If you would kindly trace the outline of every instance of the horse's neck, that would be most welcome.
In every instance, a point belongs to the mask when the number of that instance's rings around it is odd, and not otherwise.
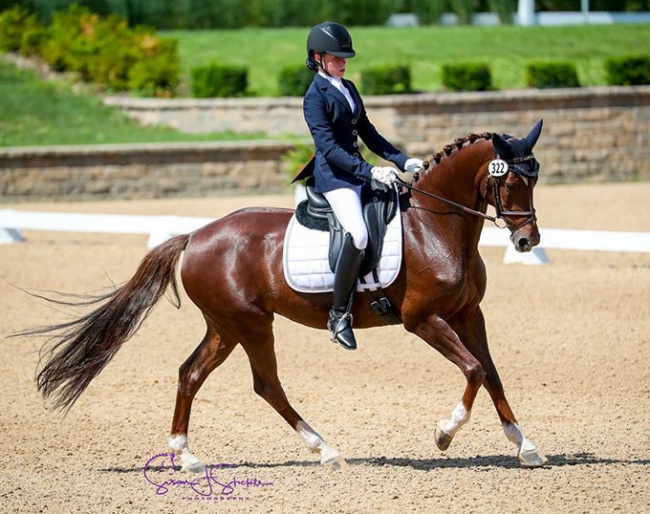
[[[415,185],[418,188],[474,210],[485,212],[487,204],[480,186],[485,183],[485,164],[492,154],[492,144],[486,141],[482,141],[463,148],[446,157],[423,173]],[[415,192],[412,197],[413,215],[408,222],[420,226],[416,231],[423,239],[428,239],[432,236],[442,244],[464,248],[462,254],[469,256],[477,254],[480,235],[484,222],[480,216],[462,212],[458,207],[447,204],[439,200]],[[446,213],[459,214],[450,216]],[[423,240],[418,244],[424,244]]]
[[[485,211],[486,203],[481,187],[485,179],[485,169],[484,164],[489,160],[492,153],[492,144],[488,141],[482,141],[464,147],[447,157],[443,157],[438,164],[432,166],[422,177],[421,188],[432,193],[470,208]]]

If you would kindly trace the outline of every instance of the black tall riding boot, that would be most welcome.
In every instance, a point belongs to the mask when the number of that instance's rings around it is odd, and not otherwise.
[[[350,313],[352,304],[352,298],[355,288],[364,252],[355,247],[350,234],[346,234],[336,266],[334,279],[333,306],[329,313],[329,318],[327,326],[332,335],[331,341],[338,343],[346,349],[353,350],[357,348],[356,340],[352,328],[352,317]]]

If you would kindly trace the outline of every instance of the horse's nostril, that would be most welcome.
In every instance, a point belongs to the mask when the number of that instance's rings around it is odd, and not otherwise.
[[[529,240],[526,238],[522,238],[518,240],[518,245],[520,249],[524,250],[529,248]]]

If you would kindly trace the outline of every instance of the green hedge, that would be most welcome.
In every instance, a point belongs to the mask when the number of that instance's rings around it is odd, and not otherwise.
[[[412,92],[411,81],[411,74],[409,66],[403,65],[384,65],[364,69],[361,73],[361,88],[364,94],[373,95],[381,95],[402,94]]]
[[[0,14],[0,50],[8,52],[19,52],[23,45],[23,38],[26,33],[32,33],[36,30],[43,30],[43,26],[35,15],[22,6],[16,6],[11,9],[4,11]]]
[[[76,72],[83,81],[97,83],[115,91],[130,90],[142,95],[171,96],[179,82],[180,72],[177,44],[176,40],[157,37],[151,29],[141,27],[130,29],[126,20],[114,14],[104,17],[92,12],[87,7],[71,6],[68,10],[55,13],[49,26],[43,26],[33,14],[28,14],[22,7],[15,7],[0,13],[0,48],[7,51],[18,51],[26,55],[38,55],[57,72]]]
[[[613,85],[637,85],[650,84],[650,56],[644,55],[638,55],[634,56],[627,56],[615,58],[610,58],[605,61],[605,67],[608,84]]]
[[[281,96],[304,96],[314,77],[314,72],[310,71],[305,65],[294,65],[292,66],[287,66],[280,70],[278,77],[278,88]]]
[[[204,66],[195,67],[191,70],[192,84],[192,92],[195,97],[200,98],[231,97],[237,97],[246,96],[248,84],[248,70],[245,66],[235,65],[223,65],[214,63]]]
[[[493,89],[492,84],[491,72],[488,64],[478,63],[460,63],[456,64],[446,64],[442,66],[442,82],[444,87],[451,91],[487,91]]]
[[[190,5],[201,6],[220,16],[225,14],[240,15],[231,9],[239,0],[163,0],[156,2],[145,0],[78,0],[92,7],[71,7],[53,14],[52,8],[68,4],[67,0],[29,0],[20,5],[40,5],[41,10],[49,9],[51,22],[45,26],[37,16],[19,5],[0,12],[0,51],[19,52],[24,55],[42,57],[55,71],[73,71],[84,81],[101,84],[114,91],[130,90],[140,95],[173,96],[180,80],[180,67],[176,40],[157,37],[151,28],[130,28],[126,18],[117,15],[101,16],[97,12],[117,11],[116,2],[129,7],[129,17],[145,21],[148,12],[167,13],[168,17]],[[380,95],[412,92],[410,68],[386,64],[362,71],[360,85],[364,94]],[[454,64],[442,66],[442,83],[449,91],[484,91],[493,89],[489,66],[477,63]],[[566,62],[529,63],[526,69],[526,82],[531,88],[576,87],[580,86],[574,64]],[[198,78],[199,83],[193,89],[196,96],[210,97],[248,95],[248,73],[244,67],[237,69],[214,71],[210,78]],[[608,83],[624,85],[650,84],[650,57],[645,55],[606,59],[605,66]],[[278,78],[280,95],[303,96],[313,76],[302,64],[281,69]],[[293,23],[299,17],[291,17],[301,10],[319,3],[313,0],[242,0],[244,8],[249,9],[257,1],[263,15],[267,6],[283,4],[277,17]],[[424,0],[411,0],[411,8],[436,16],[435,6]],[[344,0],[332,0],[328,5],[331,12],[348,5]],[[394,0],[379,2],[377,9],[388,11]],[[350,12],[365,5],[366,1],[358,1]],[[504,5],[511,0],[497,0]]]
[[[570,62],[537,62],[529,63],[526,68],[526,82],[527,86],[539,89],[574,87],[579,87],[580,85],[575,65]]]
[[[150,96],[169,97],[173,96],[180,81],[180,65],[177,46],[177,40],[173,39],[158,38],[151,40],[145,36],[140,42],[140,47],[146,58],[137,60],[128,71],[128,88],[141,96]]]

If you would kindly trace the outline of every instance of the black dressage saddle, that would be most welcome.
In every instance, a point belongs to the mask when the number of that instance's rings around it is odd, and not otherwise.
[[[363,215],[368,231],[369,239],[360,270],[360,277],[365,276],[376,268],[379,262],[383,246],[383,241],[388,225],[399,209],[399,201],[397,193],[394,189],[386,186],[381,186],[373,182],[372,185],[365,185],[362,190]],[[330,235],[328,257],[330,269],[334,272],[336,264],[345,236],[345,231],[334,214],[331,207],[323,195],[315,191],[313,177],[308,179],[305,186],[307,198],[296,207],[296,218],[299,223],[308,228],[324,231],[329,231]]]

